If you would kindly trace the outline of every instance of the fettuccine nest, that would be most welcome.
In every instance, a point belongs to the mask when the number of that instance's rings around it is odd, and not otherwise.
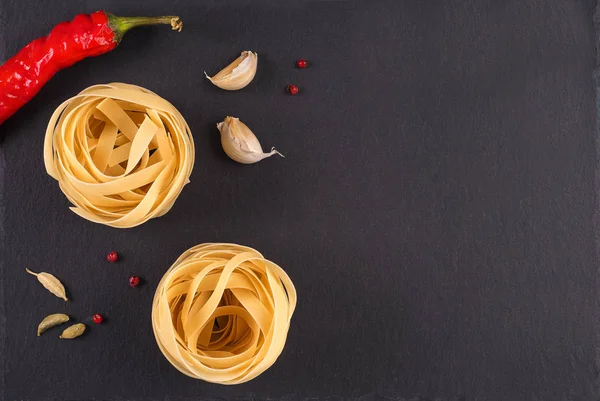
[[[147,89],[123,83],[113,83],[90,87],[61,104],[51,117],[46,133],[44,159],[47,172],[58,181],[61,189],[74,206],[72,210],[79,215],[91,221],[119,228],[133,227],[169,211],[188,180],[194,164],[194,143],[189,127],[180,113],[167,101]]]
[[[216,243],[198,245],[185,252],[168,270],[159,284],[154,297],[152,313],[152,324],[157,343],[165,357],[181,372],[191,377],[222,384],[239,384],[253,379],[272,365],[283,350],[296,301],[296,292],[293,284],[287,275],[279,266],[263,257],[258,251],[241,245]]]

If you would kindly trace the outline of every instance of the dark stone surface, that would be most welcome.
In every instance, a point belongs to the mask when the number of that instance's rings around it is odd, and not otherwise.
[[[596,143],[593,73],[595,58],[593,1],[543,0],[482,1],[312,2],[278,4],[220,1],[68,1],[0,0],[0,55],[4,60],[32,39],[48,32],[53,25],[78,13],[104,9],[120,15],[179,13],[186,24],[180,35],[165,28],[140,29],[127,35],[118,50],[60,72],[31,103],[0,128],[2,240],[0,277],[3,306],[0,323],[3,400],[148,400],[313,399],[476,400],[596,400],[597,253],[594,239]],[[47,121],[58,104],[91,84],[119,81],[145,86],[171,101],[185,116],[194,134],[198,154],[191,180],[168,215],[133,229],[119,230],[93,224],[73,215],[57,184],[43,171],[42,144]],[[170,366],[156,347],[150,324],[151,299],[159,278],[181,252],[200,242],[229,241],[253,246],[286,269],[297,287],[299,302],[285,349],[277,363],[255,381],[227,388],[187,378]],[[251,166],[236,165],[222,154],[215,124],[227,115],[238,116],[256,132],[266,149],[275,146],[286,155]],[[238,93],[220,91],[203,78],[203,71],[214,72],[248,48],[259,53],[259,73],[252,84]],[[45,315],[60,311],[89,324],[94,313],[104,313],[107,321],[76,341],[59,341],[56,329],[37,339],[34,328]],[[23,268],[50,271],[63,280],[73,301],[66,303],[48,294]],[[137,289],[128,288],[127,276],[139,274],[146,282]],[[114,249],[124,257],[115,265],[104,262],[104,255]],[[302,56],[313,63],[308,70],[295,70],[294,61]],[[293,98],[284,92],[288,83],[300,85],[301,93]]]

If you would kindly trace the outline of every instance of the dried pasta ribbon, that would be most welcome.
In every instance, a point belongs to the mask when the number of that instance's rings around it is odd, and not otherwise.
[[[276,264],[264,258],[258,251],[241,245],[218,243],[208,243],[196,246],[183,253],[164,275],[155,293],[152,311],[152,324],[157,344],[164,355],[174,367],[190,377],[227,385],[243,383],[257,377],[274,363],[283,349],[297,298],[294,286],[287,274]]]
[[[164,215],[173,205],[184,186],[188,183],[194,162],[194,143],[189,127],[183,117],[169,102],[148,90],[134,85],[119,83],[91,86],[77,95],[61,104],[53,114],[46,130],[44,158],[47,173],[58,181],[62,191],[74,206],[70,209],[87,220],[119,228],[125,228],[137,226],[152,218]]]

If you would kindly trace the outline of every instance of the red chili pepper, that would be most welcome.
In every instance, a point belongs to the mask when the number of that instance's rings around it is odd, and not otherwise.
[[[59,23],[46,37],[36,39],[31,42],[10,59],[0,66],[0,125],[36,95],[43,85],[50,80],[55,73],[87,57],[97,56],[115,48],[128,30],[137,26],[157,24],[170,24],[174,30],[181,31],[182,23],[179,17],[168,16],[156,17],[120,17],[101,11],[90,14],[78,14],[72,21]]]

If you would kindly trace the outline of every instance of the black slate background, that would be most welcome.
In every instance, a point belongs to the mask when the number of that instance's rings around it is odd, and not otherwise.
[[[60,72],[31,103],[0,128],[1,225],[0,319],[1,400],[158,400],[303,399],[596,400],[597,257],[593,222],[597,201],[594,183],[597,164],[593,74],[595,51],[593,17],[595,2],[569,0],[337,2],[136,1],[68,1],[0,0],[0,59],[6,59],[33,38],[46,34],[53,25],[78,13],[106,9],[120,15],[180,14],[186,26],[180,35],[165,28],[148,28],[129,33],[118,50]],[[119,230],[93,224],[74,215],[55,181],[45,174],[41,153],[47,119],[60,102],[90,85],[113,81],[130,82],[156,91],[177,106],[193,129],[197,151],[192,179],[169,214],[133,229]],[[272,368],[250,383],[227,388],[187,378],[170,366],[156,347],[150,324],[151,299],[158,280],[180,253],[197,243],[227,241],[251,245],[285,268],[297,287],[299,302],[284,352]],[[222,154],[215,124],[227,115],[239,116],[257,133],[265,148],[275,146],[287,156],[249,166],[237,165]],[[246,48],[259,52],[259,72],[251,85],[235,94],[218,90],[203,78],[203,70],[214,73]],[[92,313],[103,313],[108,320],[75,342],[58,341],[56,329],[37,339],[34,328],[44,316],[59,311],[89,324]],[[66,303],[48,294],[23,268],[52,272],[63,280],[73,301]],[[114,248],[123,258],[116,266],[104,262],[104,255]],[[142,275],[145,284],[135,290],[127,286],[128,275]],[[283,92],[287,83],[298,83],[302,92],[293,98]],[[302,72],[293,68],[298,57],[310,59],[312,67]]]

